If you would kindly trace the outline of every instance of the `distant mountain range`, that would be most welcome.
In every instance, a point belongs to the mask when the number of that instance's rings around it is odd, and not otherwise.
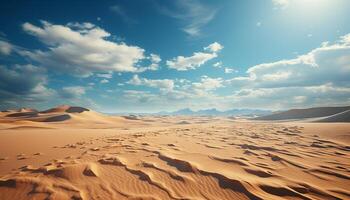
[[[166,112],[166,111],[154,113],[108,113],[111,115],[160,115],[197,116],[225,116],[236,117],[249,118],[255,120],[287,121],[300,120],[311,122],[350,122],[350,106],[344,106],[342,107],[318,107],[302,109],[293,109],[285,111],[275,111],[255,109],[234,109],[223,111],[218,110],[214,108],[212,109],[206,109],[195,111],[188,108],[181,109],[173,112]]]
[[[202,110],[194,111],[188,108],[183,109],[172,112],[160,112],[155,114],[164,115],[181,115],[208,116],[261,116],[271,114],[272,112],[268,110],[248,109],[233,109],[225,111],[220,111],[214,108],[212,109],[206,109]]]
[[[272,114],[272,111],[267,110],[251,109],[233,109],[225,111],[220,111],[214,108],[212,109],[206,109],[202,110],[194,111],[188,108],[184,108],[186,109],[182,109],[172,112],[168,112],[164,111],[155,113],[117,113],[114,115],[126,115],[130,114],[135,115],[173,115],[194,116],[236,116],[253,117],[262,116]]]

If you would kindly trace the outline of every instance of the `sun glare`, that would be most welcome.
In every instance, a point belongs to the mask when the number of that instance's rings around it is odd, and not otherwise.
[[[340,1],[334,0],[296,0],[291,2],[291,6],[298,11],[301,11],[306,14],[315,14],[322,15],[322,13],[327,12],[327,10],[331,9]]]

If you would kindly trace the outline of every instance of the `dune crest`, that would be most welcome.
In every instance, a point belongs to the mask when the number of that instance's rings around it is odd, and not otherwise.
[[[42,113],[55,113],[59,112],[76,113],[81,113],[85,111],[89,111],[89,109],[81,107],[76,106],[62,105],[55,108],[53,108],[43,111],[39,112]]]

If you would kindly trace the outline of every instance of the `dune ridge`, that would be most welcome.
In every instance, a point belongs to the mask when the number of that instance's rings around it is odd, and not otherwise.
[[[319,120],[316,120],[316,122],[350,122],[350,110],[346,110],[348,111],[341,112],[324,118]]]
[[[27,124],[22,127],[28,127],[32,126],[34,128],[47,127],[48,123],[52,123],[52,125],[48,125],[53,128],[58,128],[62,127],[62,123],[67,124],[71,127],[75,127],[80,128],[89,127],[89,124],[94,124],[98,128],[103,128],[119,127],[123,126],[123,123],[129,124],[130,126],[143,123],[143,121],[139,121],[135,120],[132,121],[128,118],[117,116],[107,116],[89,109],[77,106],[62,105],[57,107],[42,111],[38,111],[34,109],[25,108],[25,109],[14,110],[10,110],[4,111],[0,113],[0,123],[3,123],[4,126],[11,126],[8,128],[19,128],[18,124]]]
[[[318,107],[302,109],[293,109],[264,116],[253,118],[256,120],[304,120],[311,119],[308,121],[321,122],[349,122],[350,120],[350,119],[349,115],[347,111],[350,111],[350,106],[346,106],[342,107]],[[336,118],[335,115],[340,115]],[[326,119],[330,117],[333,117],[327,120]]]
[[[89,109],[77,106],[62,105],[60,106],[43,111],[39,112],[42,113],[54,113],[59,112],[76,113],[81,113],[86,111],[90,111]]]

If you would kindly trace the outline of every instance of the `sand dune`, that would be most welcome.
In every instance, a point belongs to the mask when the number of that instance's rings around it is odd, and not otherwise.
[[[348,110],[346,111],[332,115],[322,119],[316,121],[321,122],[350,122],[350,110]]]
[[[59,112],[76,113],[81,113],[85,111],[89,111],[89,109],[81,107],[75,106],[63,105],[61,106],[57,106],[59,107],[49,109],[41,112],[42,113],[54,113]]]
[[[43,111],[40,112],[34,109],[24,108],[17,110],[11,110],[4,112],[2,112],[3,114],[7,119],[7,120],[14,121],[24,121],[22,120],[31,121],[54,122],[58,121],[62,121],[66,120],[71,119],[71,117],[68,113],[81,113],[85,111],[89,111],[88,109],[80,107],[72,107],[67,105],[63,105],[58,107]]]
[[[304,109],[294,109],[265,116],[255,118],[255,120],[297,120],[313,118],[317,118],[326,117],[342,113],[343,112],[350,110],[350,106],[346,106],[348,107],[319,107]],[[334,120],[337,119],[341,119],[339,118],[333,118]]]
[[[67,115],[73,118],[57,122],[50,122],[23,120],[8,121],[4,115],[5,120],[1,121],[0,140],[0,199],[160,199],[330,199],[350,199],[349,187],[350,183],[350,140],[337,139],[337,136],[349,136],[350,125],[330,123],[264,123],[245,121],[239,121],[221,117],[216,118],[179,116],[157,117],[142,117],[137,120],[104,116],[90,110],[78,113],[55,112],[45,114],[53,117]],[[104,119],[104,125],[121,121],[123,125],[97,128]],[[31,125],[46,127],[45,129],[27,128]]]
[[[65,105],[43,111],[39,111],[27,109],[15,110],[11,110],[4,112],[0,112],[0,122],[6,122],[5,126],[9,126],[14,129],[18,124],[27,123],[27,128],[30,121],[31,122],[44,122],[53,123],[49,126],[59,128],[63,125],[59,123],[69,124],[70,127],[85,128],[93,128],[88,124],[94,125],[94,128],[98,127],[102,128],[102,127],[106,128],[119,127],[123,126],[124,123],[132,126],[132,124],[146,124],[142,122],[134,120],[132,121],[128,118],[116,116],[107,116],[88,109],[81,107]],[[38,123],[33,123],[33,127],[39,127],[43,125],[45,126],[48,124]]]

